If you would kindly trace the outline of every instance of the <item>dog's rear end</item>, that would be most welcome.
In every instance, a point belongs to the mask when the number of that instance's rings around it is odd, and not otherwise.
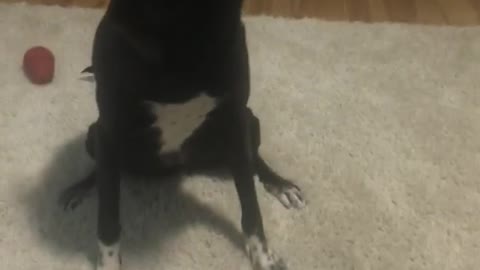
[[[248,53],[244,26],[241,20],[241,0],[112,0],[104,17],[98,27],[94,44],[92,67],[86,70],[94,74],[97,85],[98,120],[90,126],[87,143],[87,150],[96,163],[95,171],[86,179],[71,187],[65,195],[63,202],[75,208],[86,190],[96,186],[98,190],[98,233],[100,254],[97,269],[119,270],[121,265],[120,254],[120,239],[119,194],[121,173],[133,171],[138,174],[151,174],[160,177],[171,169],[190,170],[225,167],[233,176],[242,212],[242,227],[246,240],[246,248],[254,270],[276,270],[287,269],[282,260],[276,256],[267,243],[255,189],[254,176],[258,175],[266,190],[276,197],[286,207],[300,208],[304,204],[299,188],[273,171],[257,152],[260,145],[260,121],[247,106],[250,90]],[[145,104],[153,102],[157,107],[157,113],[146,108]],[[176,116],[188,127],[178,129]],[[200,108],[200,114],[191,118],[193,108]],[[170,135],[172,130],[180,130],[182,135]]]

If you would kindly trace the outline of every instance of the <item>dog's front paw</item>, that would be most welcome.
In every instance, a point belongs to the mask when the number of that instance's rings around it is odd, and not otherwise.
[[[96,267],[96,270],[121,270],[120,263],[109,261],[110,262],[106,262],[98,263]]]
[[[118,244],[110,246],[106,246],[100,243],[99,244],[99,252],[97,260],[96,270],[121,270],[121,262],[122,264],[121,256],[119,252],[119,246]]]
[[[288,270],[287,266],[284,261],[280,258],[269,248],[268,248],[267,244],[261,241],[256,237],[252,237],[247,240],[247,244],[246,248],[253,270]]]
[[[99,262],[96,267],[96,270],[121,270],[121,264],[118,262],[110,261],[106,261],[108,262]]]
[[[292,183],[286,180],[273,184],[271,183],[265,183],[265,189],[282,203],[284,207],[288,209],[292,208],[301,209],[306,205],[302,192],[299,187]]]

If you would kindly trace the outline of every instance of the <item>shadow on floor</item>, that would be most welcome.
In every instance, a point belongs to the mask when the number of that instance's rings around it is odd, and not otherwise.
[[[157,254],[168,248],[169,239],[173,238],[189,226],[196,224],[204,225],[224,235],[235,246],[243,251],[243,243],[242,236],[237,226],[232,222],[221,216],[192,195],[186,193],[179,188],[180,180],[168,179],[172,181],[136,182],[124,181],[122,188],[122,198],[121,207],[123,231],[122,242],[122,249],[124,253],[141,254],[145,252],[153,252]],[[94,193],[90,196],[73,212],[65,212],[58,203],[60,192],[70,184],[77,181],[89,173],[93,165],[84,149],[85,134],[75,139],[63,147],[58,153],[54,153],[48,168],[46,168],[38,185],[32,189],[27,198],[31,228],[38,233],[43,242],[57,254],[74,253],[83,253],[93,264],[95,260],[96,242],[96,197]]]

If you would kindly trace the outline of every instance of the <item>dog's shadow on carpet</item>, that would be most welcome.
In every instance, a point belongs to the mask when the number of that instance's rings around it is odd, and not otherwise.
[[[236,247],[243,250],[242,234],[233,222],[220,215],[203,203],[193,195],[181,190],[178,179],[171,179],[177,181],[142,181],[134,183],[123,181],[122,191],[121,208],[123,232],[122,239],[122,248],[126,254],[135,254],[139,256],[149,253],[159,254],[163,248],[167,248],[169,240],[177,235],[191,225],[204,225],[224,236]],[[53,158],[38,182],[38,186],[34,187],[28,195],[27,200],[31,229],[40,235],[41,241],[57,255],[65,254],[69,256],[82,253],[94,264],[96,256],[96,226],[97,200],[95,191],[83,201],[81,205],[73,211],[65,211],[58,201],[60,193],[69,185],[89,173],[93,165],[86,153],[84,147],[85,134],[67,144],[57,153],[52,154]]]

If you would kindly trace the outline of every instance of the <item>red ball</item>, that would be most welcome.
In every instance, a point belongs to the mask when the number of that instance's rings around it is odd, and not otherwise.
[[[44,47],[40,46],[35,46],[26,51],[23,61],[23,69],[27,77],[32,83],[40,85],[49,83],[53,80],[55,69],[55,59],[53,53],[48,49]]]

